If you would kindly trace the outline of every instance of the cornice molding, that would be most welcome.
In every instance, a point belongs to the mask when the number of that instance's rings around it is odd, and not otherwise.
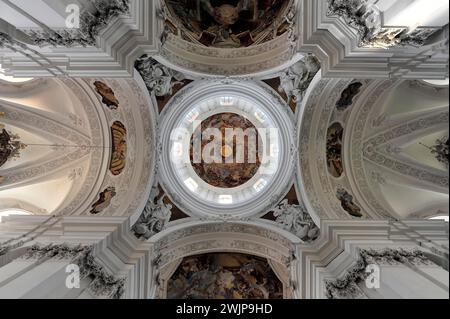
[[[91,38],[84,42],[89,47],[47,47],[35,50],[26,44],[19,42],[10,43],[6,48],[13,48],[18,45],[20,50],[0,50],[2,57],[0,62],[9,75],[23,77],[69,76],[74,77],[132,77],[134,73],[134,63],[136,59],[144,54],[154,55],[158,50],[160,29],[162,32],[162,23],[157,16],[158,1],[138,0],[129,0],[129,13],[128,15],[116,15],[102,30],[98,29],[89,36],[96,36],[96,42],[94,47]],[[50,40],[56,44],[73,44],[63,41],[65,37],[56,39],[51,34],[43,39]],[[100,18],[99,23],[103,25],[104,21]],[[127,0],[115,0],[122,2]]]
[[[19,258],[26,260],[32,259],[35,260],[66,260],[79,266],[80,270],[80,274],[82,278],[88,277],[93,278],[87,289],[95,296],[99,298],[120,299],[124,292],[125,278],[116,279],[115,277],[105,271],[103,267],[97,263],[93,254],[93,247],[80,245],[76,246],[72,246],[65,244],[53,244],[42,246],[44,245],[35,244],[26,250],[25,254]]]
[[[327,77],[346,78],[414,78],[421,79],[430,78],[443,79],[448,77],[448,46],[444,43],[448,42],[448,28],[444,30],[435,44],[418,48],[412,47],[395,47],[388,50],[377,48],[359,48],[359,36],[358,31],[339,17],[328,17],[328,0],[300,0],[297,26],[299,36],[297,50],[301,52],[309,52],[315,54],[321,62],[323,75]]]
[[[386,248],[382,250],[366,249],[359,250],[359,257],[355,266],[350,269],[342,278],[334,280],[327,280],[325,283],[325,294],[328,299],[352,299],[365,298],[364,294],[358,286],[359,283],[367,279],[370,274],[367,270],[368,265],[398,265],[405,264],[417,266],[428,265],[433,264],[423,252],[417,249],[410,250]]]

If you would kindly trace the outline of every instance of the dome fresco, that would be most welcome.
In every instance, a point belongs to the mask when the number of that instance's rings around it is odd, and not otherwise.
[[[200,141],[201,136],[193,136],[191,150],[191,163],[197,175],[210,185],[223,188],[233,188],[244,184],[254,176],[261,165],[261,161],[258,155],[258,145],[262,143],[261,139],[257,137],[257,130],[249,120],[237,114],[231,113],[222,113],[211,116],[201,123],[201,135],[204,135],[206,130],[215,128],[220,130],[223,140],[219,158],[207,164],[204,160],[197,162],[194,161],[195,151],[204,152],[207,145],[212,142],[211,138],[202,138]],[[235,135],[235,131],[240,130],[243,134],[248,133],[243,140]],[[196,143],[200,146],[197,151],[195,148]],[[242,158],[241,162],[238,158],[239,154]]]
[[[166,0],[167,6],[170,14],[186,39],[209,46],[228,48],[247,47],[256,44],[263,43],[287,31],[287,26],[285,16],[291,1],[287,0],[174,0]]]

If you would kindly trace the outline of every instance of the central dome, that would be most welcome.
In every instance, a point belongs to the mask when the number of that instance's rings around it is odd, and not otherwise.
[[[203,121],[198,129],[200,134],[193,134],[191,142],[190,156],[191,163],[194,170],[199,177],[207,183],[215,187],[226,188],[231,188],[243,185],[251,179],[257,172],[261,164],[260,156],[257,151],[262,150],[262,142],[255,126],[247,118],[235,113],[221,113],[212,116]],[[217,130],[218,136],[211,137],[211,133]],[[211,143],[216,143],[216,149],[210,147]],[[211,157],[211,161],[204,157]]]
[[[192,216],[213,217],[210,215],[236,217],[252,216],[265,213],[286,194],[291,185],[295,165],[291,150],[293,146],[293,114],[282,99],[269,86],[262,82],[253,83],[248,81],[232,80],[203,80],[187,85],[171,99],[161,113],[160,134],[161,155],[159,161],[160,182],[162,187],[177,206]]]

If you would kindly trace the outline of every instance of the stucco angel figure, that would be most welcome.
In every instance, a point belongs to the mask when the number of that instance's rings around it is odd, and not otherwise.
[[[288,102],[289,104],[292,100],[297,103],[301,102],[306,91],[313,78],[320,69],[320,65],[317,59],[312,55],[307,55],[304,57],[280,75],[280,83],[279,92],[285,92],[288,98]]]
[[[316,226],[311,218],[303,207],[299,205],[293,205],[289,204],[287,199],[284,200],[274,209],[273,214],[276,218],[276,222],[281,225],[282,228],[289,231],[294,234],[300,238],[304,241],[309,242],[314,240],[318,237],[319,233],[319,228]]]
[[[144,56],[136,61],[136,67],[141,74],[146,85],[150,93],[154,93],[158,97],[169,96],[173,94],[173,87],[178,84],[182,84],[182,82],[185,78],[183,74],[179,72],[174,71],[163,65],[158,62],[151,57],[147,56]]]
[[[173,86],[177,83],[178,80],[182,80],[183,78],[182,76],[178,76],[178,73],[174,72],[168,68],[158,63],[159,64],[153,64],[150,66],[150,70],[152,77],[146,84],[149,86],[151,91],[154,91],[156,96],[164,96],[173,94]],[[175,83],[171,83],[173,79],[175,79]]]
[[[155,198],[157,198],[159,192],[154,189],[147,203],[141,216],[136,224],[135,223],[134,229],[135,233],[138,238],[143,237],[146,239],[148,239],[154,235],[162,231],[170,220],[171,216],[171,211],[173,207],[171,204],[164,204],[164,196],[157,199],[155,204]]]

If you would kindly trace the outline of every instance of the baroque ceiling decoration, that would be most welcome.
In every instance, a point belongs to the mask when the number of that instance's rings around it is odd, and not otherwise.
[[[344,172],[344,168],[343,164],[342,153],[343,141],[344,129],[340,123],[334,123],[328,128],[326,149],[328,169],[329,173],[333,176],[337,178],[341,177]]]
[[[433,263],[421,250],[409,250],[401,249],[397,250],[393,249],[387,249],[380,251],[372,249],[359,250],[359,258],[355,266],[347,272],[344,277],[333,281],[326,281],[326,297],[329,299],[365,299],[367,298],[363,291],[358,284],[365,281],[370,276],[370,272],[367,272],[368,265],[380,265],[384,264],[393,265],[405,264],[406,263],[410,265],[429,265]]]
[[[88,290],[100,298],[111,299],[119,299],[124,293],[125,278],[116,278],[107,272],[105,268],[99,264],[98,264],[93,255],[93,247],[80,245],[76,246],[70,246],[66,244],[56,245],[51,244],[49,245],[36,244],[27,248],[25,253],[21,258],[24,260],[37,260],[37,261],[45,259],[58,260],[68,260],[79,267],[79,273],[81,278],[89,278],[90,282]]]
[[[111,127],[112,145],[111,159],[110,168],[111,173],[115,176],[120,175],[123,171],[125,169],[127,156],[127,131],[124,125],[119,121],[115,121]]]
[[[433,184],[440,188],[448,190],[449,183],[448,176],[420,166],[418,163],[407,163],[403,160],[399,160],[394,149],[385,147],[388,143],[396,139],[401,138],[419,131],[424,130],[432,126],[440,125],[447,125],[449,118],[448,109],[447,111],[435,112],[431,115],[427,116],[422,116],[417,119],[409,121],[406,123],[395,127],[371,137],[364,142],[364,157],[371,161],[401,174],[416,178],[428,183]]]
[[[263,43],[288,31],[290,25],[289,20],[294,18],[287,13],[291,10],[291,0],[283,0],[268,1],[262,0],[228,0],[224,1],[212,0],[198,0],[194,1],[178,0],[163,0],[166,2],[165,11],[167,28],[173,33],[182,37],[188,41],[206,46],[225,48],[247,47]]]
[[[280,86],[279,91],[284,91],[288,98],[288,105],[292,99],[296,103],[301,103],[304,96],[310,84],[314,77],[320,69],[320,62],[315,56],[311,54],[307,54],[280,75]]]
[[[43,111],[39,111],[26,106],[19,105],[2,100],[1,107],[5,112],[4,120],[8,123],[13,123],[26,130],[36,130],[37,127],[39,131],[46,133],[40,133],[49,137],[54,136],[54,143],[47,145],[50,147],[61,150],[56,152],[57,156],[50,158],[44,163],[32,163],[27,167],[13,167],[5,171],[4,175],[5,179],[2,187],[15,187],[26,182],[31,179],[35,179],[59,168],[63,167],[69,163],[84,158],[89,152],[90,138],[79,130],[66,126],[65,123],[59,121],[52,118],[51,114]],[[27,148],[36,147],[42,147],[39,145],[31,145]]]
[[[47,266],[56,261],[78,265],[85,288],[81,296],[100,298],[247,298],[268,299],[322,297],[333,298],[368,298],[367,290],[361,289],[368,265],[406,267],[410,272],[432,264],[425,250],[448,258],[448,247],[439,243],[448,239],[448,232],[435,221],[401,221],[402,217],[425,216],[408,212],[401,214],[388,192],[400,185],[434,196],[448,197],[448,132],[442,128],[448,123],[448,105],[439,100],[449,89],[440,88],[419,107],[424,88],[416,88],[417,96],[404,93],[405,105],[395,99],[401,86],[410,82],[400,78],[441,77],[448,73],[445,43],[445,27],[385,27],[381,1],[359,0],[160,0],[91,0],[81,12],[81,29],[45,28],[41,31],[8,27],[0,32],[0,54],[8,72],[26,75],[32,68],[37,75],[73,75],[32,81],[23,86],[7,85],[17,93],[48,81],[57,82],[68,96],[67,101],[48,91],[61,106],[38,105],[29,105],[0,87],[0,145],[0,196],[24,187],[39,187],[49,179],[60,179],[69,186],[61,205],[47,210],[34,203],[46,216],[8,216],[0,225],[0,262],[13,266],[17,257]],[[447,134],[434,145],[427,145],[431,165],[406,148]],[[0,209],[30,207],[7,198],[0,203]],[[419,212],[441,209],[425,199]],[[229,130],[243,131],[242,136],[227,134]],[[40,146],[47,151],[30,156]],[[421,248],[404,250],[401,245]],[[245,161],[237,162],[240,153]],[[436,161],[446,166],[446,172]]]
[[[438,139],[434,145],[430,147],[425,145],[436,158],[439,162],[443,164],[448,168],[449,166],[450,151],[449,150],[449,138],[447,137],[443,137],[445,138]]]
[[[89,5],[81,12],[80,17],[79,28],[56,30],[47,27],[40,31],[32,30],[26,31],[32,42],[36,45],[41,47],[50,45],[67,47],[76,46],[95,46],[96,44],[98,35],[102,29],[110,23],[112,19],[122,14],[127,14],[129,11],[129,0],[95,0],[89,2]]]
[[[283,287],[282,283],[271,268],[267,260],[253,256],[241,254],[209,254],[193,256],[185,258],[175,272],[168,282],[167,299],[283,299]]]
[[[293,114],[279,95],[263,83],[255,84],[249,81],[223,80],[221,81],[196,81],[186,86],[174,96],[163,110],[160,136],[160,156],[158,169],[161,179],[161,185],[174,203],[188,215],[212,218],[233,218],[238,215],[250,216],[257,212],[262,215],[277,204],[289,190],[293,161],[291,157],[294,153],[291,134]],[[265,151],[265,160],[256,173],[248,182],[238,187],[230,188],[215,187],[204,181],[191,166],[190,151],[192,134],[199,123],[213,115],[225,113],[239,114],[247,118],[261,133],[264,128],[264,137],[267,141]],[[285,157],[284,165],[281,165],[281,157]],[[174,137],[174,132],[180,132],[179,137]],[[276,184],[281,188],[269,187]],[[229,213],[223,213],[226,206]],[[243,90],[251,90],[246,95]],[[225,151],[221,146],[219,153]],[[223,162],[223,155],[219,155]]]
[[[273,214],[276,218],[275,222],[281,227],[286,230],[292,233],[301,239],[305,242],[311,242],[315,240],[319,237],[320,231],[313,221],[305,208],[301,205],[296,205],[288,204],[288,200],[284,200],[274,208]]]
[[[154,235],[161,232],[167,225],[171,218],[172,212],[171,212],[173,205],[164,203],[165,195],[159,196],[160,191],[155,187],[153,187],[150,196],[141,215],[136,223],[133,227],[134,234],[138,238],[150,239]]]
[[[15,134],[12,134],[5,129],[4,125],[0,123],[0,128],[2,131],[0,134],[0,167],[4,165],[8,161],[20,157],[20,150],[21,150],[27,147],[27,145],[21,142],[19,136]],[[4,113],[0,113],[0,117],[5,115]]]
[[[248,119],[235,113],[218,113],[202,121],[198,129],[199,131],[193,133],[191,142],[190,153],[190,158],[191,164],[196,174],[207,183],[215,187],[226,188],[232,188],[240,186],[244,184],[254,177],[261,165],[262,144],[262,140],[255,127]],[[206,131],[213,129],[219,130],[222,136],[223,145],[217,148],[219,154],[215,154],[214,162],[205,162],[205,160],[196,161],[196,158],[203,158],[202,154],[206,151],[211,139],[201,139]],[[244,132],[254,132],[249,134],[242,139],[226,133],[234,129]],[[243,160],[238,162],[234,159],[238,156],[242,156]]]
[[[160,63],[153,58],[147,55],[145,55],[136,60],[135,65],[136,69],[139,73],[143,79],[150,94],[154,93],[156,97],[172,96],[173,92],[173,88],[177,85],[182,84],[181,81],[185,79],[185,76],[181,73],[173,70]]]
[[[366,0],[354,0],[350,1],[336,0],[328,0],[328,16],[338,15],[344,18],[348,24],[357,29],[360,37],[359,46],[364,47],[385,48],[408,45],[417,46],[423,46],[428,38],[441,28],[418,28],[412,32],[406,27],[389,28],[382,25],[381,12],[373,2]]]

